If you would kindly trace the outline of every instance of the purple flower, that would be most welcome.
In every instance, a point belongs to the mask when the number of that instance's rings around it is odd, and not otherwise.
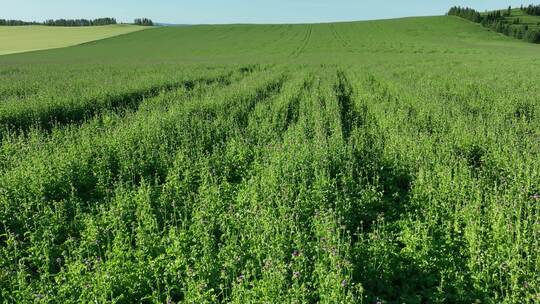
[[[300,256],[300,252],[298,250],[294,250],[292,254],[293,257],[297,257]]]
[[[348,284],[347,280],[345,279],[341,282],[341,286],[344,287],[346,287]]]

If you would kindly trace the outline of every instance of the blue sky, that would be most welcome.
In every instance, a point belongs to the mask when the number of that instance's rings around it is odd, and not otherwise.
[[[287,23],[320,22],[379,19],[412,16],[440,15],[445,13],[449,7],[454,5],[469,6],[481,11],[488,9],[503,8],[510,5],[517,6],[530,3],[529,1],[472,0],[468,1],[424,0],[198,0],[194,1],[178,0],[84,0],[0,0],[0,18],[42,21],[49,18],[77,18],[116,17],[119,21],[130,22],[137,17],[147,17],[159,22],[189,24],[212,23]]]

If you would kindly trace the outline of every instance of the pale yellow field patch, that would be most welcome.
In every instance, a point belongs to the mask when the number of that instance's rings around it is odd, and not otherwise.
[[[113,25],[85,27],[65,27],[43,26],[38,25],[36,26],[0,26],[0,55],[1,55],[64,47],[76,45],[83,43],[102,39],[124,34],[145,29],[147,27],[131,25]]]

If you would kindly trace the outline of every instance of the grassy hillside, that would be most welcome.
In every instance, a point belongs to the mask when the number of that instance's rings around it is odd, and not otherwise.
[[[508,23],[513,25],[511,26],[521,26],[526,25],[530,27],[528,28],[535,29],[540,29],[540,16],[529,15],[525,12],[519,8],[513,8],[509,16],[504,15],[504,22]],[[515,19],[519,19],[519,24],[513,24]],[[485,12],[481,14],[484,16],[488,14],[488,12]],[[500,10],[505,12],[508,10]]]
[[[7,303],[426,303],[537,303],[540,299],[540,128],[539,45],[523,43],[457,17],[428,17],[364,22],[302,25],[240,25],[155,28],[68,48],[0,56],[0,299]]]
[[[540,25],[539,18],[532,15],[537,15],[534,5],[525,9],[513,9],[510,7],[504,10],[487,11],[483,13],[481,13],[471,8],[455,6],[450,8],[447,14],[449,16],[456,16],[480,24],[484,27],[501,34],[531,43],[540,44]]]
[[[480,59],[485,54],[495,52],[510,56],[536,55],[537,47],[531,46],[527,47],[507,42],[508,38],[501,37],[478,26],[472,26],[462,19],[443,17],[427,17],[363,22],[304,25],[233,25],[211,26],[171,27],[157,28],[70,49],[60,49],[48,52],[0,58],[0,63],[16,62],[19,57],[24,62],[78,62],[82,60],[94,62],[157,63],[163,62],[188,63],[255,63],[266,62],[301,61],[307,63],[356,61],[360,60],[366,62],[366,56],[385,61],[401,57],[436,58],[445,57],[450,54],[477,54]],[[334,56],[327,56],[330,51]]]
[[[505,16],[505,21],[511,24],[518,17],[520,21],[519,24],[524,25],[528,25],[529,27],[530,28],[535,29],[539,29],[540,27],[540,16],[534,16],[528,15],[520,9],[518,8],[516,9],[512,9],[511,11],[511,15],[506,17]]]
[[[107,38],[144,29],[141,27],[126,25],[97,26],[95,27],[52,27],[35,25],[37,26],[18,26],[0,27],[0,55],[48,49],[60,48],[80,44],[85,42]]]

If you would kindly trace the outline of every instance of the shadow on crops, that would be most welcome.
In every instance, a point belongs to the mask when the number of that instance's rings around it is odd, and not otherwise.
[[[435,301],[440,295],[439,289],[441,278],[446,270],[459,268],[466,277],[465,261],[460,254],[460,243],[447,244],[446,239],[446,231],[429,230],[428,246],[430,253],[415,252],[421,248],[410,248],[411,244],[402,239],[403,228],[414,214],[418,202],[413,202],[411,191],[414,183],[414,169],[407,164],[393,160],[384,154],[384,139],[369,133],[363,136],[364,147],[356,151],[356,163],[363,171],[364,180],[359,182],[362,188],[375,188],[376,196],[363,196],[356,209],[358,213],[350,215],[353,222],[348,223],[350,231],[359,231],[352,237],[353,247],[353,280],[361,284],[369,300],[375,302],[380,300],[384,303],[427,303]],[[445,292],[457,294],[450,283]]]
[[[423,224],[410,221],[421,211],[422,205],[412,194],[415,177],[415,168],[409,163],[394,155],[395,147],[387,147],[385,132],[378,123],[379,117],[369,111],[369,104],[364,104],[365,111],[360,111],[359,124],[352,125],[349,132],[345,126],[345,133],[349,134],[348,142],[350,149],[353,182],[346,183],[340,187],[347,190],[346,197],[353,202],[351,209],[342,212],[347,230],[356,233],[351,236],[352,246],[353,281],[362,285],[368,302],[395,303],[431,303],[439,300],[450,301],[467,301],[481,298],[480,293],[473,287],[472,280],[468,275],[466,258],[463,254],[465,245],[456,240],[448,243],[449,232],[444,230],[444,226],[436,227],[428,226],[427,236],[419,235],[417,239],[428,243],[423,246],[415,247],[416,242],[404,239],[403,228]],[[482,166],[482,150],[473,148],[463,152],[468,164],[473,168]],[[461,283],[448,282],[441,288],[442,278],[448,278],[448,272],[460,275]],[[351,116],[345,113],[342,117]],[[357,109],[363,107],[356,104]],[[429,252],[421,252],[422,248]]]
[[[338,103],[342,128],[343,137],[347,139],[349,138],[353,129],[367,123],[363,120],[367,117],[367,108],[363,105],[356,105],[354,98],[354,91],[350,81],[342,70],[338,70],[337,75],[338,81],[334,88],[334,89]]]

